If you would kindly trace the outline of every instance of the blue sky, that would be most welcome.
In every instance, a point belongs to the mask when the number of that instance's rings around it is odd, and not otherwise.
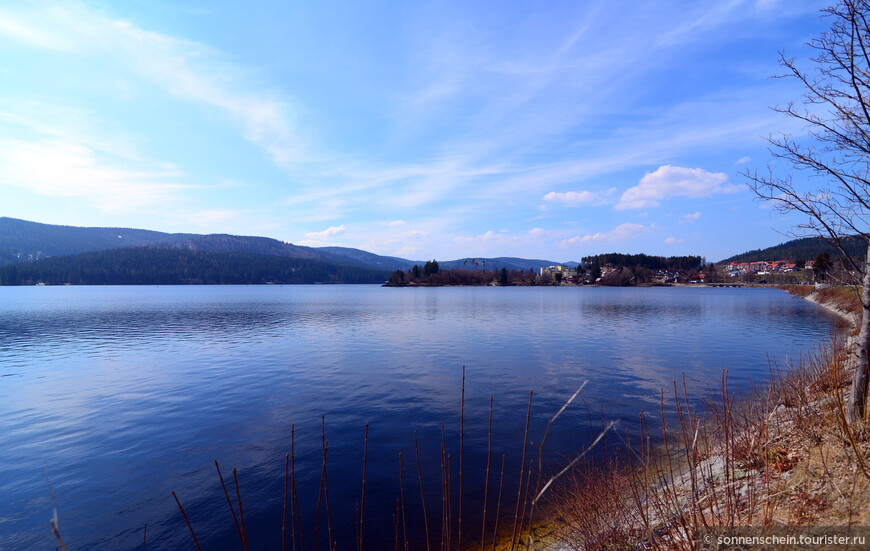
[[[502,256],[534,257],[562,261],[602,252],[705,255],[710,260],[783,241],[796,220],[783,218],[753,198],[740,172],[765,168],[770,160],[763,137],[783,130],[800,137],[806,130],[769,109],[801,97],[795,82],[769,78],[779,73],[778,50],[803,59],[810,54],[803,45],[825,27],[818,15],[823,3],[768,0],[707,2],[271,2],[127,0],[122,2],[17,2],[0,4],[0,215],[67,225],[136,227],[163,231],[263,235],[302,245],[340,245],[415,259]]]

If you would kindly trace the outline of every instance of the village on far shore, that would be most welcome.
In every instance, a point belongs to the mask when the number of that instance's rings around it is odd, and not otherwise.
[[[775,276],[776,280],[787,279],[792,283],[809,283],[813,281],[815,261],[809,261],[799,264],[785,260],[769,261],[763,260],[751,262],[732,262],[719,266],[712,264],[697,270],[676,270],[656,269],[646,274],[645,282],[630,281],[630,284],[640,283],[659,284],[698,284],[727,282],[726,277],[748,283],[767,283],[762,276]],[[600,267],[600,274],[594,273],[594,266],[573,266],[557,265],[541,267],[538,274],[541,279],[538,283],[599,284],[606,284],[618,276],[627,267],[608,264]],[[790,274],[789,278],[776,277]],[[633,278],[638,278],[634,273]]]
[[[807,284],[824,282],[838,269],[843,271],[842,265],[837,268],[825,252],[815,260],[794,262],[789,260],[715,263],[705,263],[701,257],[653,257],[645,255],[603,255],[583,259],[580,263],[556,264],[528,270],[499,268],[489,270],[473,269],[441,269],[437,261],[429,261],[421,268],[415,265],[407,271],[396,270],[384,285],[391,287],[418,286],[460,286],[465,285],[488,286],[536,286],[581,285],[624,286],[699,285],[733,286],[751,284]]]

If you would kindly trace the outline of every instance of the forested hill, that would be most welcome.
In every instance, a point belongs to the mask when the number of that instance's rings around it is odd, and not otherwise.
[[[389,272],[323,262],[315,260],[246,253],[219,253],[148,247],[138,247],[92,252],[48,258],[30,262],[10,264],[0,268],[0,285],[32,285],[39,282],[51,285],[166,285],[189,284],[340,283],[382,283],[390,276]]]
[[[805,261],[814,260],[821,252],[827,252],[833,259],[840,256],[839,252],[829,241],[819,238],[802,238],[789,241],[772,247],[744,252],[721,261],[722,264],[733,262],[749,262],[765,260],[787,260],[793,262],[801,260]],[[866,252],[866,245],[863,240],[856,237],[844,238],[843,243],[848,253],[854,257],[863,258]]]
[[[316,260],[337,264],[343,264],[389,271],[399,268],[406,269],[413,265],[412,261],[381,256],[354,249],[337,248],[319,249],[295,245],[270,238],[221,234],[206,235],[183,233],[168,233],[146,230],[126,228],[78,227],[44,224],[0,216],[0,266],[11,263],[87,252],[145,246],[177,249],[193,251],[247,253]]]
[[[505,268],[508,270],[530,270],[537,271],[542,267],[550,266],[561,263],[550,260],[536,259],[527,259],[512,257],[478,258],[469,258],[471,257],[454,260],[444,261],[439,262],[441,269],[454,270],[489,270]],[[564,262],[560,264],[573,267],[578,264],[575,262]]]
[[[605,254],[583,257],[582,262],[589,265],[596,264],[600,266],[610,265],[633,268],[645,268],[653,270],[693,270],[699,268],[702,264],[703,260],[701,256],[680,256],[668,257],[652,256],[644,254],[632,254],[609,253]]]

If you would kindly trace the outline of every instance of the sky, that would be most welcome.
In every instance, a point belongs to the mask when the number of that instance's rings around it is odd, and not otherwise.
[[[796,220],[777,213],[747,190],[744,171],[764,170],[772,160],[764,138],[784,131],[800,138],[807,130],[770,109],[802,97],[797,82],[772,77],[782,74],[778,52],[803,60],[811,55],[804,44],[824,31],[823,3],[768,0],[701,2],[511,2],[186,1],[148,0],[50,2],[0,2],[0,215],[53,224],[142,228],[170,232],[255,234],[307,246],[341,245],[411,259],[511,256],[566,261],[605,252],[706,256],[711,261],[785,241]]]

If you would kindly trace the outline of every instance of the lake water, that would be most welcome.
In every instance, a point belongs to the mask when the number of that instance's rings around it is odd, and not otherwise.
[[[590,441],[590,425],[618,419],[621,431],[635,431],[640,410],[658,412],[661,388],[672,398],[673,382],[685,375],[691,399],[698,402],[717,389],[725,368],[731,384],[766,380],[769,360],[783,366],[830,336],[836,320],[817,306],[777,290],[680,288],[383,288],[375,286],[189,286],[181,287],[0,287],[0,550],[54,549],[50,483],[56,496],[60,530],[70,550],[141,549],[145,524],[149,550],[192,548],[192,541],[170,492],[175,489],[205,550],[241,549],[214,465],[217,458],[228,484],[237,467],[250,548],[280,550],[285,461],[294,425],[296,485],[307,548],[311,548],[321,468],[321,416],[325,416],[331,525],[340,550],[355,547],[355,508],[361,497],[365,422],[369,423],[364,527],[368,549],[393,547],[393,515],[400,492],[398,452],[402,451],[409,531],[419,543],[423,528],[413,444],[417,431],[430,524],[440,519],[441,425],[451,457],[453,485],[458,488],[459,424],[462,365],[466,371],[464,469],[466,527],[478,526],[483,490],[490,396],[494,396],[493,465],[507,453],[505,496],[515,495],[529,390],[534,390],[530,439],[537,442],[548,420],[583,381],[589,380],[582,396],[554,426],[546,447],[548,466],[558,465]],[[326,515],[320,521],[320,547],[326,549]]]

